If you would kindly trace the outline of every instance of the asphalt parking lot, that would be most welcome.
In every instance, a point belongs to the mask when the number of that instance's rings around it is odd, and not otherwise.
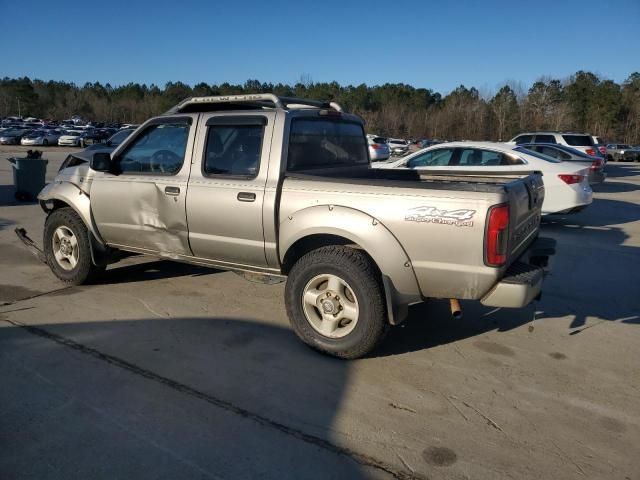
[[[233,273],[167,262],[154,258],[136,258],[110,267],[100,284],[66,288],[19,243],[12,229],[21,225],[40,243],[44,215],[37,204],[19,204],[14,200],[10,164],[3,159],[27,148],[0,146],[0,479],[142,478],[305,478],[585,479],[640,479],[640,249],[640,164],[608,164],[608,182],[596,188],[594,204],[579,214],[545,219],[542,233],[559,241],[541,301],[523,310],[496,310],[463,301],[464,319],[452,320],[446,302],[432,301],[413,308],[406,324],[392,331],[382,348],[369,358],[348,362],[322,356],[304,346],[289,329],[282,300],[283,286],[252,283]],[[51,147],[45,150],[50,180],[68,151]]]

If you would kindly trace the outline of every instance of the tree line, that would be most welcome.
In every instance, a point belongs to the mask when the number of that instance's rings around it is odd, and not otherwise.
[[[567,130],[592,133],[611,141],[639,144],[640,140],[640,72],[633,73],[620,84],[589,72],[580,71],[566,79],[542,78],[526,89],[516,84],[505,84],[494,94],[480,93],[477,88],[461,85],[444,96],[430,89],[401,84],[342,86],[335,82],[316,82],[304,77],[293,85],[248,80],[243,84],[208,84],[203,82],[192,86],[179,82],[169,82],[163,87],[134,83],[118,86],[96,82],[78,86],[72,83],[24,78],[3,78],[0,82],[0,117],[18,115],[61,120],[76,115],[96,121],[139,123],[152,116],[160,114],[187,97],[271,92],[278,95],[339,101],[348,111],[361,115],[367,121],[367,131],[386,136],[414,138],[507,140],[519,132],[538,130]]]

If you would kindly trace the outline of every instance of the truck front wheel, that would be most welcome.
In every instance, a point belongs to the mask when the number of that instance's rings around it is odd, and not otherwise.
[[[300,258],[290,271],[286,284],[285,297],[288,317],[295,332],[305,343],[318,350],[340,358],[353,359],[365,355],[375,348],[385,336],[389,326],[387,320],[383,289],[378,271],[373,263],[366,254],[359,250],[344,246],[327,246],[312,251]]]
[[[92,262],[89,240],[89,233],[83,221],[72,208],[66,207],[54,211],[46,218],[43,242],[45,255],[49,266],[53,273],[63,282],[75,285],[86,283],[103,271],[104,267],[95,266]]]

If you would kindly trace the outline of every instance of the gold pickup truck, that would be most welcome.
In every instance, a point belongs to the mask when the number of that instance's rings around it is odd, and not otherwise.
[[[286,309],[293,329],[302,340],[317,349],[342,358],[354,358],[367,354],[380,342],[389,326],[404,321],[409,306],[429,297],[451,299],[454,312],[459,312],[457,299],[474,299],[490,306],[522,308],[539,295],[547,258],[554,246],[537,238],[544,192],[541,175],[536,172],[485,175],[470,173],[419,174],[415,172],[371,169],[362,118],[345,112],[337,103],[263,95],[188,98],[163,115],[146,121],[111,153],[96,151],[85,161],[76,158],[64,164],[54,182],[46,186],[38,197],[46,215],[43,252],[52,271],[65,283],[82,284],[122,257],[122,252],[155,255],[174,260],[286,280]]]

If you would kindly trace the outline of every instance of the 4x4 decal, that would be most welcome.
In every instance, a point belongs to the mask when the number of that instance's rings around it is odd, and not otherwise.
[[[426,206],[422,206],[409,209],[405,216],[405,221],[423,222],[430,223],[452,225],[460,227],[473,227],[473,218],[476,212],[475,210],[466,209],[448,210],[441,210],[434,207]]]

